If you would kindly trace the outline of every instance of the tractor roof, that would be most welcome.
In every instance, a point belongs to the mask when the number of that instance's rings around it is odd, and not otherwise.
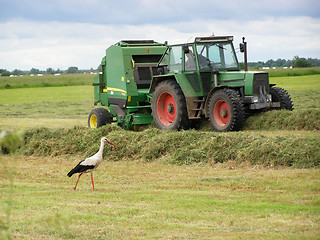
[[[233,41],[233,36],[211,36],[207,37],[196,37],[193,42],[188,41],[187,43],[191,43],[212,42],[220,42]],[[172,43],[168,44],[171,46],[185,45],[186,43],[184,40],[183,42],[179,40],[179,41]]]
[[[197,37],[195,38],[195,42],[205,42],[216,41],[214,42],[221,41],[233,41],[233,36],[212,36],[208,37]]]

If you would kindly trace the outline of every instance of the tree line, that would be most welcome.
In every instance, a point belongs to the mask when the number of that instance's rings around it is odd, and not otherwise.
[[[65,73],[70,74],[79,73],[83,73],[88,71],[92,72],[96,72],[98,70],[94,70],[92,67],[90,70],[79,70],[78,67],[74,66],[72,66],[67,69],[68,70],[60,70],[59,68],[56,70],[50,67],[43,71],[36,68],[32,68],[31,70],[27,71],[16,69],[12,71],[11,72],[6,69],[0,69],[0,76],[20,75],[28,75],[35,74],[33,75],[42,74],[58,74]]]
[[[299,56],[295,56],[292,60],[280,59],[275,60],[271,59],[265,62],[261,61],[255,62],[248,62],[248,67],[254,68],[273,67],[285,67],[302,68],[318,66],[320,66],[320,59],[316,58],[300,58]]]

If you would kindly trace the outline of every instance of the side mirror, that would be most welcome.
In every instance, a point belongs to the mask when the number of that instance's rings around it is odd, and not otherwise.
[[[240,53],[241,51],[242,53],[246,50],[245,49],[244,43],[240,43],[239,45],[240,49]]]
[[[185,54],[186,54],[190,52],[189,49],[188,45],[186,44],[184,45],[183,46],[183,50]]]

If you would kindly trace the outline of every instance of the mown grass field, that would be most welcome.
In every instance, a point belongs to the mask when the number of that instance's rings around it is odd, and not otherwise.
[[[242,131],[234,133],[214,133],[205,125],[198,131],[163,132],[151,127],[141,132],[125,131],[113,126],[95,130],[85,128],[88,114],[92,108],[93,90],[91,86],[39,87],[0,89],[0,128],[9,130],[26,129],[26,145],[12,155],[0,155],[0,239],[320,239],[320,157],[320,128],[320,75],[273,77],[269,81],[288,90],[294,102],[295,111],[272,111],[249,117]],[[118,150],[108,147],[105,152],[107,161],[102,163],[94,174],[96,190],[92,191],[90,175],[82,175],[76,192],[72,190],[77,177],[67,178],[66,173],[85,157],[97,151],[101,135],[106,135],[120,146]]]
[[[83,175],[79,183],[77,191],[72,190],[76,177],[68,178],[66,174],[80,159],[74,156],[64,157],[48,157],[2,156],[0,175],[1,197],[0,201],[2,240],[9,236],[15,239],[318,239],[320,231],[320,201],[319,197],[320,185],[320,169],[312,169],[264,168],[260,166],[240,165],[230,162],[226,164],[183,166],[161,164],[157,162],[145,163],[139,161],[105,162],[95,171],[95,191],[91,189],[90,175]]]
[[[93,82],[94,75],[88,73],[84,74],[62,74],[58,76],[46,74],[42,76],[30,76],[30,75],[11,77],[0,77],[0,89],[8,89],[23,88],[42,87],[65,86],[89,85]]]

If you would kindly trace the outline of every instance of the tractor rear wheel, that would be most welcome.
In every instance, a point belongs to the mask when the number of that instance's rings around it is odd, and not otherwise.
[[[272,101],[275,102],[280,102],[280,108],[277,109],[286,109],[292,111],[293,109],[293,104],[290,96],[287,91],[281,88],[277,87],[272,87],[271,86],[270,91],[272,97]]]
[[[187,113],[186,102],[184,95],[179,85],[175,81],[171,80],[168,80],[161,82],[157,85],[153,94],[152,103],[152,115],[157,128],[165,130],[177,130],[188,127],[188,122],[189,122]]]
[[[103,108],[94,108],[90,113],[88,119],[88,127],[93,128],[98,128],[103,126],[112,122],[112,117],[108,110],[107,110]]]
[[[223,89],[217,91],[211,96],[209,104],[209,108],[208,110],[210,123],[212,127],[215,131],[221,132],[230,131],[236,131],[240,130],[242,126],[245,119],[245,113],[243,105],[239,94],[237,91],[230,89]]]

